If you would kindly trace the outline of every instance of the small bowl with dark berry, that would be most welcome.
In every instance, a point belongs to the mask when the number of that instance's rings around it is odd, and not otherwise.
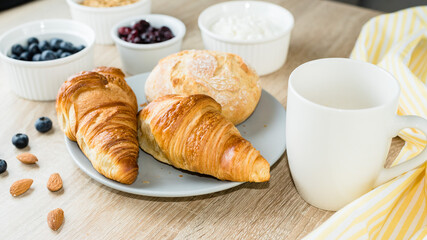
[[[27,23],[14,28],[4,33],[0,38],[0,59],[4,66],[5,78],[8,80],[9,86],[16,94],[26,99],[44,101],[51,100],[55,100],[58,90],[64,81],[71,75],[77,72],[84,70],[92,69],[93,65],[93,47],[95,39],[94,31],[86,25],[77,21],[62,19],[36,21]]]
[[[111,35],[116,44],[120,54],[124,69],[128,73],[133,75],[135,74],[147,72],[152,70],[159,60],[169,55],[181,51],[182,41],[186,31],[185,25],[180,20],[170,16],[157,14],[148,14],[130,18],[116,24],[111,31]]]

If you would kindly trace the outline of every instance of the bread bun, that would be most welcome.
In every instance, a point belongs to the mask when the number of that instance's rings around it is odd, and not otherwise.
[[[150,102],[159,97],[170,94],[180,94],[184,95],[203,94],[207,95],[215,99],[222,107],[222,114],[234,124],[239,124],[248,118],[255,109],[261,95],[261,87],[259,84],[259,78],[255,71],[245,64],[241,57],[234,54],[203,50],[186,50],[169,56],[159,61],[158,65],[154,68],[147,80],[145,87],[146,98]]]

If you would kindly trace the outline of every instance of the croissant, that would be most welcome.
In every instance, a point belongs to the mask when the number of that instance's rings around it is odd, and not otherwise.
[[[137,158],[139,150],[137,138],[137,121],[136,117],[138,109],[136,97],[132,90],[125,81],[123,72],[119,69],[115,68],[100,67],[90,72],[82,72],[69,78],[61,87],[57,95],[56,108],[58,120],[61,128],[69,139],[76,142],[97,171],[106,177],[125,184],[130,184],[134,182],[138,174]]]
[[[187,96],[173,95],[167,95],[154,100],[138,113],[138,139],[141,149],[150,154],[160,161],[174,166],[174,167],[213,176],[221,180],[259,182],[269,181],[270,175],[270,165],[251,144],[251,143],[243,138],[235,126],[221,114],[221,105],[209,96],[200,94]]]

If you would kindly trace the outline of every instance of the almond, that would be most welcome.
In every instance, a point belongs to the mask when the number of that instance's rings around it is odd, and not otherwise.
[[[25,164],[33,164],[37,162],[38,160],[36,156],[30,153],[21,153],[23,154],[19,154],[16,158],[20,161]]]
[[[47,217],[47,221],[48,225],[51,229],[55,231],[59,229],[63,223],[64,219],[64,212],[60,207],[49,212]]]
[[[10,188],[10,194],[15,197],[16,196],[18,196],[26,192],[31,186],[33,182],[33,180],[31,179],[21,179],[23,180],[19,180],[13,183]]]
[[[60,190],[62,188],[63,184],[62,180],[59,174],[57,173],[53,173],[48,180],[47,184],[47,188],[51,191],[54,192]]]

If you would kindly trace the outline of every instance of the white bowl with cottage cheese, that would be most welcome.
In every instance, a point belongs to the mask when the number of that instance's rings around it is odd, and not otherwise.
[[[248,64],[254,68],[259,75],[266,75],[280,69],[286,61],[289,46],[291,31],[294,25],[294,19],[292,14],[284,8],[274,4],[260,1],[232,1],[214,5],[204,10],[200,15],[198,19],[198,23],[206,50],[207,49],[233,53],[242,57]]]

